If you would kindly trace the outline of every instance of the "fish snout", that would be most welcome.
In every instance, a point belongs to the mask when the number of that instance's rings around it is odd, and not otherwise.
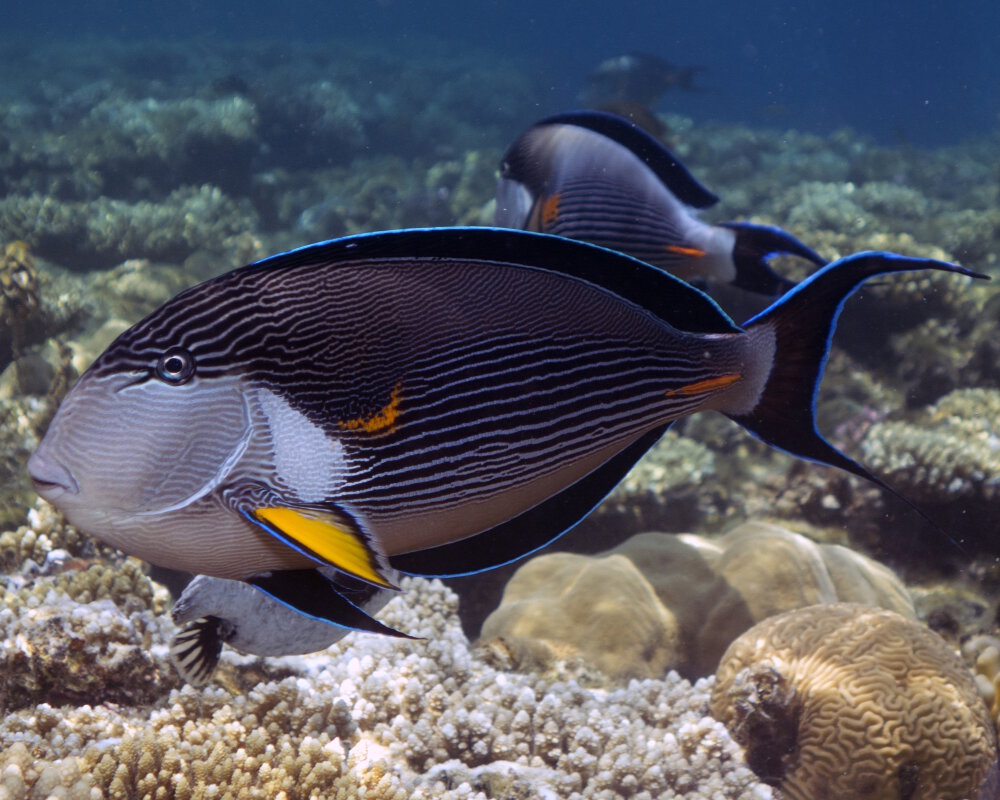
[[[68,469],[63,465],[46,456],[42,450],[38,450],[29,458],[27,466],[30,477],[36,492],[45,499],[49,500],[67,494],[76,494],[80,492],[79,484]]]

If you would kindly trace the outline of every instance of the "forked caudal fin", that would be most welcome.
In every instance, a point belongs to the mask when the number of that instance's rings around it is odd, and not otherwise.
[[[882,252],[863,252],[834,262],[812,275],[743,326],[750,335],[771,331],[774,343],[773,361],[768,379],[752,411],[728,415],[758,438],[779,449],[802,458],[837,467],[864,478],[889,491],[922,514],[913,504],[876,476],[833,446],[817,431],[815,419],[815,402],[837,320],[844,302],[856,288],[869,278],[886,273],[930,269],[980,278],[988,277],[954,264],[931,260],[910,258]]]
[[[813,250],[790,234],[777,227],[741,222],[727,222],[720,225],[733,231],[735,235],[732,258],[736,271],[736,276],[732,282],[734,286],[753,292],[768,295],[778,295],[790,289],[796,284],[774,272],[768,264],[769,258],[782,254],[793,255],[807,260],[822,268],[828,262]]]

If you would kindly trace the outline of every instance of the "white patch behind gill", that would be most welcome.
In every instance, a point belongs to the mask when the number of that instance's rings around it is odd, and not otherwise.
[[[347,480],[348,464],[343,445],[338,439],[328,436],[321,428],[292,406],[283,398],[267,389],[258,389],[257,401],[268,425],[276,472],[294,494],[296,499],[306,503],[318,503],[327,500]]]

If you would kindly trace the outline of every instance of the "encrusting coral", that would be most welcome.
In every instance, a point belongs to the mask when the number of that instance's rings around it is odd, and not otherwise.
[[[906,588],[889,569],[843,546],[816,544],[806,537],[773,525],[754,522],[740,525],[721,537],[651,533],[637,535],[610,551],[596,556],[556,553],[536,557],[521,566],[507,586],[501,606],[483,623],[483,640],[499,638],[516,655],[544,664],[556,659],[576,657],[608,674],[619,677],[657,677],[673,668],[690,679],[713,673],[724,650],[737,636],[758,621],[790,609],[820,603],[848,601],[884,606],[911,617],[915,615]]]
[[[992,635],[980,634],[971,637],[962,644],[962,655],[973,668],[977,688],[989,708],[995,723],[1000,727],[1000,638]]]
[[[862,797],[872,800],[987,800],[1000,791],[996,731],[969,670],[947,643],[923,625],[886,610],[855,604],[811,606],[767,619],[746,632],[730,646],[719,665],[711,702],[712,715],[723,721],[746,750],[748,763],[788,800]]]

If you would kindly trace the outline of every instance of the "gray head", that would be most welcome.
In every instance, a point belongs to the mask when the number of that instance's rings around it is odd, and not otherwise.
[[[37,492],[65,512],[70,522],[114,546],[162,566],[227,575],[250,568],[245,563],[231,570],[228,561],[240,562],[246,535],[258,546],[273,550],[281,548],[220,502],[219,491],[252,446],[255,428],[242,370],[227,357],[231,349],[216,333],[222,329],[231,334],[233,322],[222,326],[227,317],[238,318],[245,303],[221,301],[211,281],[181,294],[117,338],[81,377],[63,401],[39,447],[27,464]],[[219,552],[227,542],[237,546],[237,555]]]

